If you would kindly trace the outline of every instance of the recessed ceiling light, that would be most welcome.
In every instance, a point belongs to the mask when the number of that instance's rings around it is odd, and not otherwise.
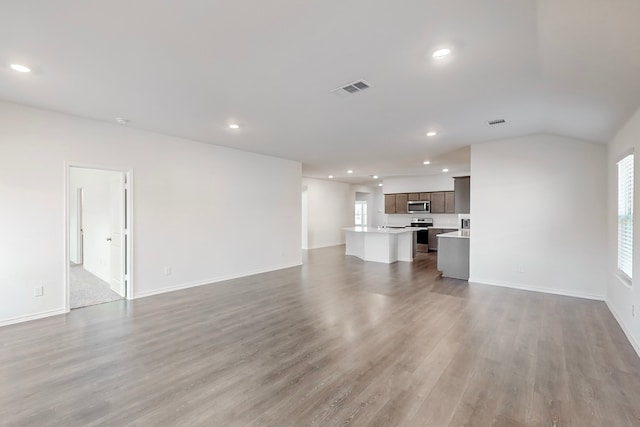
[[[424,165],[428,165],[432,162],[428,161],[424,161],[424,163],[423,161]]]
[[[447,172],[450,170],[446,168],[445,168],[441,170],[443,171],[441,172]]]
[[[27,73],[31,72],[31,69],[23,65],[17,64],[10,64],[10,67],[15,71],[23,73]]]
[[[353,170],[348,170],[347,172],[348,174],[352,174],[353,172]]]
[[[333,175],[329,175],[328,177],[329,179],[333,179],[334,176]]]
[[[383,186],[383,183],[379,183],[378,186],[381,187]]]
[[[118,124],[120,124],[124,125],[129,123],[130,121],[127,119],[120,117],[116,117],[115,120]]]
[[[378,179],[378,175],[373,175],[373,177],[372,175],[373,179]]]
[[[432,55],[433,58],[438,59],[445,57],[451,53],[451,49],[447,48],[441,48],[443,49],[436,50]]]
[[[235,124],[229,124],[229,128],[234,129],[238,129],[239,127],[239,125],[234,123]]]
[[[437,134],[437,132],[433,131],[429,131],[431,132],[427,132],[426,135],[426,136],[431,137],[436,136]]]

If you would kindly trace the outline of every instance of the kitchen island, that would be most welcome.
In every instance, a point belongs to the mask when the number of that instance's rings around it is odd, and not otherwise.
[[[385,263],[392,263],[398,261],[412,262],[415,256],[415,230],[411,228],[391,228],[359,227],[354,227],[344,228],[346,236],[346,255],[352,255],[364,260]]]
[[[465,280],[469,279],[469,248],[470,230],[458,230],[460,231],[451,232],[438,235],[438,255],[437,266],[438,270],[442,272],[442,276]]]

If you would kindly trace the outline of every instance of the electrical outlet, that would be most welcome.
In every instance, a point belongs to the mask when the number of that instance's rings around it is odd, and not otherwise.
[[[34,297],[42,297],[44,293],[44,286],[38,286],[34,288]]]
[[[164,273],[167,277],[168,276],[172,274],[172,268],[170,267],[165,267],[164,269]]]
[[[517,263],[516,271],[519,273],[523,273],[525,272],[524,265],[520,263],[518,265]]]

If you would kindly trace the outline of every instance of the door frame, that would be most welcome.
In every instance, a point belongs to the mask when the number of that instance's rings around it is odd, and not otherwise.
[[[83,230],[83,199],[84,195],[83,188],[78,188],[76,194],[76,216],[77,220],[76,229],[76,240],[77,252],[76,261],[80,261],[75,264],[84,264],[84,258],[83,251],[84,247]]]
[[[75,230],[71,230],[71,223],[69,226],[69,231],[75,231],[76,235],[75,241],[76,247],[76,259],[74,260],[68,259],[75,264],[84,264],[84,260],[82,251],[84,244],[82,224],[84,214],[82,204],[82,200],[84,196],[84,188],[78,188],[75,195],[76,197],[76,207],[75,211],[76,217]],[[72,209],[69,211],[69,215],[73,214]]]
[[[123,245],[124,249],[124,254],[123,279],[125,282],[125,299],[129,300],[133,299],[134,282],[133,267],[134,263],[133,250],[133,212],[134,208],[133,203],[133,169],[125,169],[116,167],[78,162],[65,162],[64,168],[64,192],[65,196],[64,211],[65,234],[64,237],[64,270],[63,278],[65,285],[65,312],[70,312],[70,211],[73,207],[69,207],[70,201],[70,174],[71,168],[78,168],[102,170],[122,173],[125,181],[123,210],[125,211],[125,216],[123,224],[123,234],[125,241]]]

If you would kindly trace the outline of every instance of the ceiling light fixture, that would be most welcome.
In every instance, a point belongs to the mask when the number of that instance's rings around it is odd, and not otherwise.
[[[130,121],[130,120],[120,117],[116,117],[115,120],[118,124],[125,125],[129,123]]]
[[[333,179],[334,176],[333,175],[329,175],[328,177],[329,179]]]
[[[443,171],[441,172],[445,172],[445,173],[449,171],[449,169],[445,168],[441,170]]]
[[[23,65],[17,64],[10,64],[10,67],[15,71],[23,73],[27,73],[31,72],[31,69]]]
[[[373,179],[378,179],[378,175],[373,175],[373,177],[372,175]]]
[[[451,53],[451,49],[447,48],[441,48],[443,49],[439,49],[434,52],[433,51],[432,57],[436,59],[440,59],[444,57],[445,57]]]
[[[431,132],[427,132],[426,135],[426,136],[431,137],[436,136],[437,134],[437,132],[433,131],[429,131]]]
[[[432,162],[428,161],[424,161],[424,163],[423,161],[424,165],[428,165]]]
[[[353,170],[348,170],[347,172],[348,174],[352,174],[353,172]]]
[[[234,129],[239,129],[239,125],[234,123],[233,124],[229,124],[229,128]]]
[[[379,183],[378,186],[381,187],[383,186],[383,183]]]

